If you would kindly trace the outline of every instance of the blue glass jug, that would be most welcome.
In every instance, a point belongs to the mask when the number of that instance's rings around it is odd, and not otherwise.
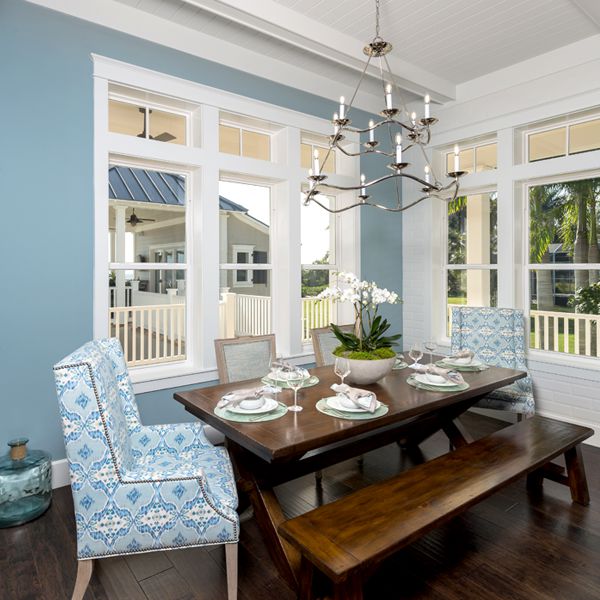
[[[39,450],[28,451],[27,446],[28,438],[21,438],[9,441],[10,452],[0,459],[0,528],[15,526],[25,523],[43,514],[50,505],[52,489],[51,484],[51,460],[48,454]]]

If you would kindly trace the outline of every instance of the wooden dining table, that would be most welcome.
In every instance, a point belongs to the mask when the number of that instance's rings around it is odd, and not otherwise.
[[[278,485],[394,442],[418,456],[418,444],[441,429],[454,447],[460,447],[472,441],[457,418],[488,393],[526,376],[525,371],[496,367],[477,372],[462,373],[469,389],[454,392],[417,389],[406,383],[412,369],[395,370],[377,383],[362,387],[374,391],[379,401],[389,406],[388,413],[375,419],[353,420],[333,417],[318,411],[316,405],[319,399],[334,395],[329,386],[338,381],[331,366],[311,369],[311,374],[318,377],[319,384],[299,390],[298,401],[303,408],[301,412],[288,412],[277,420],[240,423],[220,418],[214,411],[218,401],[229,391],[261,385],[260,380],[210,386],[173,394],[174,398],[185,406],[187,411],[224,434],[236,475],[238,489],[248,497],[272,558],[280,573],[292,587],[296,589],[300,555],[278,534],[277,528],[286,519],[273,488]],[[293,392],[285,389],[279,395],[279,400],[289,405],[293,404]]]

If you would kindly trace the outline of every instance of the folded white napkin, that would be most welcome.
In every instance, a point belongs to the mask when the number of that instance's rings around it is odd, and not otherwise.
[[[464,379],[460,373],[455,370],[447,369],[431,364],[428,365],[417,365],[412,367],[419,373],[436,375],[442,377],[444,380],[457,385],[464,383]]]
[[[231,392],[222,397],[217,404],[217,408],[230,407],[237,407],[243,400],[254,400],[266,397],[271,397],[265,395],[272,393],[273,388],[270,386],[259,386],[261,387],[241,389]]]
[[[377,407],[377,400],[376,396],[372,391],[351,387],[346,384],[334,384],[330,386],[336,393],[344,395],[347,398],[357,407],[355,408],[365,409],[371,413],[374,413]],[[366,400],[370,398],[368,405]],[[363,400],[362,403],[358,401]]]
[[[470,359],[474,358],[475,354],[475,353],[467,349],[462,349],[456,353],[447,357],[450,359]]]

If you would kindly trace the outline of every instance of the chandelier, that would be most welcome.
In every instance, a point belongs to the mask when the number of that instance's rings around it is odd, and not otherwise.
[[[321,164],[318,150],[314,150],[313,165],[308,174],[308,189],[304,194],[304,206],[314,203],[331,213],[338,213],[360,206],[372,206],[389,212],[401,212],[429,198],[436,198],[447,203],[457,198],[459,187],[459,178],[466,173],[460,170],[460,152],[458,145],[454,147],[453,171],[446,173],[451,182],[445,183],[439,180],[425,150],[431,141],[431,127],[439,120],[430,115],[430,95],[424,96],[424,115],[419,119],[414,111],[409,115],[386,56],[392,49],[392,45],[380,36],[380,0],[375,0],[376,15],[375,38],[362,49],[367,59],[356,87],[347,105],[344,96],[340,98],[339,112],[333,115],[333,133],[329,138],[329,145],[324,159]],[[339,186],[327,182],[328,178],[322,171],[330,154],[336,150],[349,157],[375,155],[382,158],[382,163],[391,160],[386,166],[390,171],[368,182],[362,173],[356,186]],[[352,126],[352,122],[349,118],[354,100],[372,62],[377,62],[385,107],[380,113],[381,119],[376,122],[371,120],[367,128],[361,129]],[[356,202],[336,209],[329,207],[322,198],[328,190],[359,191]],[[376,202],[368,192],[385,181],[395,181],[396,204],[391,206]],[[422,196],[408,204],[402,204],[400,183],[403,178],[412,179],[421,189]],[[424,174],[420,176],[408,172],[409,162],[404,162],[409,151],[420,152],[425,160]],[[357,152],[349,152],[342,143],[348,131],[369,138],[361,144],[362,149]],[[381,149],[386,145],[376,137],[389,140],[388,150]]]

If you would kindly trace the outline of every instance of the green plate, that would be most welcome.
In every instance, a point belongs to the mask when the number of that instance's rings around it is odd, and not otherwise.
[[[477,366],[465,365],[456,365],[447,363],[442,360],[435,363],[438,366],[448,369],[465,372],[478,372],[486,370],[489,368],[487,365],[483,364]]]
[[[276,386],[285,389],[290,389],[289,385],[284,381],[276,381],[267,376],[266,376],[261,379],[262,383],[267,385]],[[303,384],[303,388],[307,387],[311,387],[319,383],[319,378],[316,376],[312,376]]]
[[[408,384],[418,389],[429,391],[438,392],[450,392],[463,391],[470,388],[468,383],[450,386],[439,386],[424,384],[419,382],[415,379],[414,375],[410,375],[407,380]]]
[[[378,418],[387,414],[389,410],[388,406],[382,403],[380,405],[374,413],[364,412],[346,412],[333,409],[329,407],[325,399],[322,399],[317,402],[316,407],[318,411],[326,415],[338,418],[352,420],[365,420]]]
[[[221,418],[226,420],[244,423],[261,422],[274,420],[283,417],[288,411],[288,407],[281,402],[278,402],[279,406],[270,412],[258,414],[243,414],[229,411],[226,407],[222,408],[215,408],[214,413]]]

